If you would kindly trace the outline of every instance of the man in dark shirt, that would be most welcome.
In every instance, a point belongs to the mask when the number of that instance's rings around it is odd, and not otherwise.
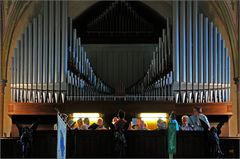
[[[123,157],[124,155],[125,157],[127,144],[125,136],[125,131],[126,131],[128,126],[127,125],[127,121],[123,118],[125,118],[125,112],[121,110],[118,112],[118,116],[119,120],[114,124],[115,129],[115,133],[114,134],[116,142],[115,145],[115,150],[118,156],[119,157]]]

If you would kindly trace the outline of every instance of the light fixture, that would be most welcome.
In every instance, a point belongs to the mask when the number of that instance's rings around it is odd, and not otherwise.
[[[140,113],[139,116],[143,122],[144,121],[148,126],[148,129],[151,130],[155,130],[157,127],[157,121],[160,119],[164,121],[165,122],[167,122],[168,118],[167,120],[168,114],[166,113]]]
[[[96,123],[100,116],[100,113],[74,113],[72,114],[73,120],[74,121],[76,121],[80,119],[81,117],[83,121],[84,119],[85,118],[89,118],[90,122],[90,124],[95,123]]]
[[[168,114],[166,113],[140,113],[140,117],[143,118],[167,118]]]
[[[98,113],[73,113],[73,118],[99,118],[100,116],[100,114]]]

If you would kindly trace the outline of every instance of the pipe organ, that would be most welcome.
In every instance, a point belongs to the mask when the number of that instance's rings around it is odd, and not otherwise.
[[[81,39],[77,37],[77,30],[72,28],[72,20],[68,17],[67,2],[65,1],[52,2],[44,2],[43,13],[34,18],[28,25],[18,42],[16,47],[14,50],[14,56],[12,60],[11,73],[11,89],[12,101],[19,102],[58,103],[62,103],[66,101],[81,100],[90,100],[91,96],[109,95],[114,93],[114,89],[110,87],[95,74],[85,51],[81,44]]]
[[[133,100],[173,100],[178,103],[226,102],[230,100],[230,57],[221,34],[217,28],[210,20],[201,13],[198,13],[198,6],[196,1],[177,1],[172,3],[172,21],[167,17],[167,27],[162,30],[162,35],[159,39],[154,52],[152,52],[152,59],[148,69],[143,77],[131,86],[125,89],[126,99],[133,96]],[[68,16],[67,1],[51,1],[49,2],[43,2],[43,8],[42,13],[35,17],[28,25],[18,41],[14,50],[14,56],[11,62],[11,98],[13,102],[63,103],[66,101],[77,101],[107,99],[117,100],[114,96],[115,90],[102,80],[95,72],[87,56],[87,52],[82,45],[81,38],[77,36],[77,29],[73,29],[72,19]]]
[[[172,89],[176,102],[185,103],[192,102],[196,103],[211,102],[226,102],[230,100],[230,57],[221,34],[213,23],[208,20],[202,13],[198,13],[198,6],[196,1],[182,1],[178,2],[173,2],[173,21],[172,28],[173,32],[172,36],[173,58],[173,89]]]
[[[162,32],[162,37],[159,38],[159,41],[154,52],[153,53],[152,59],[148,69],[144,77],[132,86],[126,89],[128,94],[133,94],[137,96],[144,97],[143,99],[146,100],[173,100],[172,95],[173,74],[172,69],[172,62],[171,43],[170,28],[169,19],[167,19],[167,29],[163,29]]]

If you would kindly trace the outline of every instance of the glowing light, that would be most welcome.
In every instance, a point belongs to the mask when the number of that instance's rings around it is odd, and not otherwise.
[[[140,113],[140,117],[143,118],[167,118],[168,114],[167,116],[167,113]]]
[[[146,122],[157,122],[159,118],[142,118],[140,119]],[[161,118],[162,120],[166,122],[167,120],[167,118]]]
[[[142,121],[143,120],[148,126],[148,129],[151,130],[155,130],[157,127],[157,123],[158,119],[162,119],[163,121],[167,122],[168,118],[167,120],[168,114],[166,113],[140,113],[140,117]]]
[[[99,118],[100,116],[100,114],[98,113],[73,113],[73,118]]]
[[[74,117],[73,120],[75,122],[80,118]]]
[[[97,123],[98,119],[99,119],[100,115],[99,113],[74,113],[72,114],[73,120],[73,121],[77,122],[78,119],[79,121],[80,117],[83,121],[84,119],[85,118],[89,118],[90,124],[90,125],[94,123]]]

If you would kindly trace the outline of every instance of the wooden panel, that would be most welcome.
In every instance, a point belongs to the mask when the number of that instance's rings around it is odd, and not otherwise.
[[[209,115],[232,115],[232,103],[228,102],[230,103],[207,103],[193,104],[195,103],[176,104],[176,113],[179,115],[188,114],[192,114],[194,105],[195,106],[199,106],[202,107],[204,114]]]
[[[112,131],[68,131],[67,140],[67,157],[75,158],[86,157],[117,157],[114,148],[114,137]],[[127,147],[126,157],[143,157],[147,158],[156,157],[168,157],[167,148],[167,131],[126,131],[126,137],[128,146]],[[177,132],[177,152],[173,157],[184,158],[193,158],[210,157],[209,150],[209,146],[205,132]],[[35,136],[33,143],[32,156],[30,157],[45,158],[56,158],[56,152],[57,136],[56,131],[38,131]],[[20,157],[20,148],[17,143],[18,138],[11,138],[9,139],[4,138],[0,139],[1,145],[1,153],[0,157],[16,157],[14,158]],[[221,138],[221,148],[225,155],[224,157],[239,158],[239,138]]]
[[[186,104],[176,104],[172,102],[156,102],[152,101],[142,102],[130,102],[118,101],[112,102],[108,101],[98,101],[92,102],[70,102],[63,104],[59,104],[37,103],[9,103],[9,115],[55,115],[57,112],[53,109],[56,107],[61,111],[66,113],[81,112],[96,112],[103,113],[112,114],[116,113],[119,109],[123,109],[127,114],[131,114],[133,115],[137,113],[146,112],[170,112],[175,109],[177,115],[192,114],[192,109],[196,104],[192,103]],[[204,114],[209,115],[232,115],[232,103],[202,103],[197,105],[202,107]]]
[[[9,105],[8,114],[11,115],[56,115],[56,110],[55,112],[54,107],[58,106],[56,104],[52,104],[36,103],[10,103]]]

